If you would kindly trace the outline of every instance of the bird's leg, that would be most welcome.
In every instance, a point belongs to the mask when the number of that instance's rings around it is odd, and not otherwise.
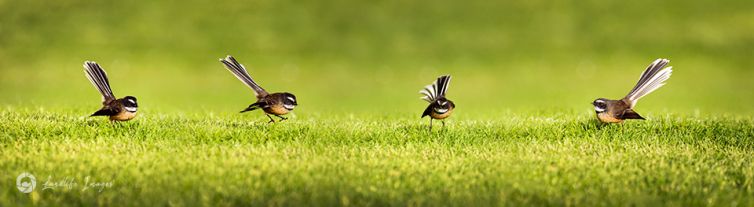
[[[279,115],[275,115],[275,116],[280,118],[280,121],[283,121],[289,119],[287,118]]]
[[[431,133],[432,129],[432,119],[431,117],[430,117],[429,121],[430,119],[429,124],[429,130]]]
[[[443,130],[444,128],[445,130],[445,124],[444,120],[441,120]]]
[[[268,114],[265,115],[271,120],[267,123],[273,123],[276,121]]]

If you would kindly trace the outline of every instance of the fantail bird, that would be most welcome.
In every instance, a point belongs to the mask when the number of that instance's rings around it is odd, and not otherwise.
[[[256,95],[257,101],[241,111],[241,113],[254,110],[261,108],[265,112],[271,123],[276,121],[269,115],[271,114],[280,118],[280,121],[288,119],[282,116],[293,110],[297,105],[296,97],[292,94],[287,92],[275,93],[270,94],[258,85],[250,76],[243,65],[239,64],[232,56],[228,56],[224,59],[220,59],[227,69],[241,81],[252,89]]]
[[[603,98],[599,98],[592,102],[596,112],[597,118],[604,123],[620,123],[627,119],[639,119],[644,120],[644,118],[634,111],[633,108],[639,99],[659,88],[665,84],[664,82],[669,79],[672,73],[672,66],[665,68],[670,61],[666,59],[657,59],[647,67],[647,68],[641,75],[639,80],[634,88],[629,92],[627,96],[619,100],[612,100]]]
[[[136,98],[132,96],[126,96],[120,99],[116,99],[112,92],[106,72],[96,63],[91,61],[86,61],[84,64],[85,72],[86,76],[95,87],[101,93],[103,101],[103,107],[99,110],[93,113],[91,116],[109,116],[110,121],[127,121],[133,119],[136,115],[138,106]]]
[[[425,86],[425,88],[419,92],[425,96],[421,98],[431,104],[427,107],[424,111],[421,117],[430,116],[430,125],[429,127],[431,131],[432,125],[432,120],[435,119],[441,120],[444,128],[445,123],[444,119],[450,116],[452,112],[455,107],[454,103],[445,97],[446,93],[451,77],[448,75],[444,75],[439,77],[433,84]]]

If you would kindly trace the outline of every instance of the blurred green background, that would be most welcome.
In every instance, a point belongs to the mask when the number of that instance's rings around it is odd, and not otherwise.
[[[640,101],[636,111],[650,117],[666,113],[752,115],[754,98],[754,3],[747,0],[699,1],[649,1],[560,0],[504,1],[469,0],[463,1],[354,1],[338,0],[304,1],[273,0],[267,1],[0,1],[0,105],[58,110],[76,110],[85,115],[99,108],[99,95],[83,75],[82,63],[86,60],[98,61],[107,71],[116,96],[134,95],[139,99],[142,115],[169,113],[235,113],[254,101],[253,93],[222,67],[218,59],[230,54],[247,66],[252,76],[268,91],[287,91],[298,95],[300,105],[295,115],[327,114],[394,114],[418,117],[425,106],[417,91],[443,73],[454,75],[448,95],[459,107],[457,116],[471,118],[493,118],[506,112],[526,114],[553,111],[568,111],[578,115],[592,115],[591,101],[598,97],[621,98],[633,85],[644,68],[656,58],[669,58],[675,70],[669,84]]]

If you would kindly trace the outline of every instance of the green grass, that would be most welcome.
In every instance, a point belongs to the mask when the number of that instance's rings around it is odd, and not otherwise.
[[[0,205],[100,205],[113,204],[130,206],[153,205],[205,205],[209,206],[262,205],[419,205],[426,206],[449,205],[637,205],[706,206],[754,205],[754,122],[751,118],[666,116],[649,121],[636,121],[621,125],[602,125],[595,123],[591,116],[560,113],[536,117],[507,114],[508,118],[491,120],[455,119],[442,131],[428,132],[425,122],[402,116],[370,117],[318,117],[291,120],[276,124],[266,124],[263,119],[249,121],[262,114],[201,116],[193,115],[148,115],[132,122],[113,124],[101,119],[86,119],[79,115],[7,108],[2,111],[0,167],[5,173],[0,176],[0,186],[13,186],[16,176],[22,172],[32,172],[39,179],[71,177],[82,184],[85,177],[113,182],[113,186],[102,191],[52,190],[23,194],[11,187],[1,189]]]
[[[227,1],[84,1],[0,1],[0,206],[113,206],[281,206],[348,206],[444,206],[535,205],[558,206],[754,206],[754,106],[754,58],[754,5],[750,0],[694,1],[628,1],[580,0],[547,1],[429,0],[406,1],[338,0],[299,1],[283,0]],[[648,120],[601,126],[595,122],[591,101],[598,97],[619,98],[626,94],[646,66],[656,58],[668,58],[675,70],[667,85],[642,99],[635,110]],[[265,89],[295,93],[300,104],[287,122],[270,125],[260,112],[237,114],[254,99],[250,91],[227,72],[217,60],[233,54]],[[86,60],[98,61],[107,71],[116,96],[136,95],[140,105],[137,119],[114,125],[100,118],[85,118],[100,107],[100,96],[84,77],[81,64]],[[425,106],[417,91],[443,73],[454,76],[447,95],[458,105],[444,132],[426,132],[427,120],[418,119]],[[113,181],[113,186],[101,192],[59,189],[43,191],[41,186],[51,176],[55,182],[63,179]],[[15,187],[15,178],[22,172],[32,172],[39,181],[35,192],[23,195]]]

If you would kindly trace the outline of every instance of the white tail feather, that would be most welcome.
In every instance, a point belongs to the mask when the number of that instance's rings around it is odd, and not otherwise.
[[[436,83],[435,81],[433,84],[425,86],[425,88],[420,91],[419,92],[425,96],[420,98],[428,102],[431,102],[435,100],[436,98],[435,90],[436,86],[435,87]]]
[[[426,87],[418,92],[424,95],[424,96],[420,98],[428,102],[432,102],[437,100],[439,98],[444,96],[448,86],[449,85],[450,77],[449,75],[439,76],[432,84],[425,86]]]
[[[647,81],[643,85],[639,86],[634,90],[626,97],[630,102],[631,107],[634,107],[639,99],[656,90],[665,85],[665,81],[669,79],[672,74],[672,66],[663,69],[657,73]]]
[[[440,94],[445,95],[449,86],[450,78],[450,76],[448,76],[445,84],[442,88],[442,91],[440,91]]]

